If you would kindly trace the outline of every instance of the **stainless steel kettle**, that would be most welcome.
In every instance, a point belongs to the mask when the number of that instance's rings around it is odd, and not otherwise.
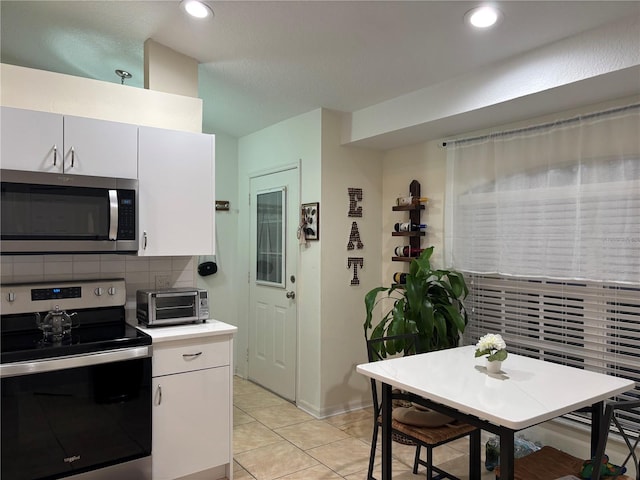
[[[54,310],[48,312],[46,316],[42,319],[40,314],[36,312],[36,324],[43,333],[43,337],[44,341],[58,342],[70,335],[72,328],[74,327],[72,318],[78,314],[74,312],[70,314],[63,310],[60,310],[58,305],[56,305]]]

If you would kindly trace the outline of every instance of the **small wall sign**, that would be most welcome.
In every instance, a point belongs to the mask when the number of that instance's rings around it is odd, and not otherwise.
[[[314,203],[310,203],[302,204],[301,209],[301,222],[305,235],[307,241],[319,240],[319,201]]]

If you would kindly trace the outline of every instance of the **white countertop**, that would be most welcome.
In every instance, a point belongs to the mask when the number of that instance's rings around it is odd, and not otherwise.
[[[488,374],[485,367],[486,357],[474,358],[475,346],[461,347],[370,363],[357,366],[357,372],[396,387],[499,425],[517,430],[525,428],[606,399],[634,388],[635,383],[629,380],[512,354],[502,364],[502,371],[498,374]]]
[[[136,324],[131,324],[136,328],[152,337],[152,344],[156,344],[162,342],[180,340],[194,338],[202,338],[211,336],[228,335],[234,335],[237,331],[237,327],[223,322],[211,319],[203,323],[193,323],[170,326],[162,326],[148,327]]]

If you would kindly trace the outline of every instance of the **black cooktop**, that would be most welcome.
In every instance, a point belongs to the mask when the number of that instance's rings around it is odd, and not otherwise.
[[[5,315],[0,319],[1,325],[0,363],[4,364],[90,353],[151,344],[151,337],[125,322],[124,307],[106,307],[108,308],[85,309],[78,311],[74,319],[75,327],[71,329],[71,334],[59,341],[44,341],[42,331],[36,327],[35,313],[27,314]],[[47,312],[39,312],[43,319]]]

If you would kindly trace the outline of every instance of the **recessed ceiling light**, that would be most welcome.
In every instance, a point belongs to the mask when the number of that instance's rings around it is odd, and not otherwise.
[[[197,18],[201,18],[213,17],[214,13],[210,6],[204,2],[197,0],[182,0],[181,3],[182,8],[191,16]]]
[[[490,6],[483,6],[472,9],[465,14],[465,19],[468,23],[477,28],[487,28],[496,24],[502,17],[500,10]]]

